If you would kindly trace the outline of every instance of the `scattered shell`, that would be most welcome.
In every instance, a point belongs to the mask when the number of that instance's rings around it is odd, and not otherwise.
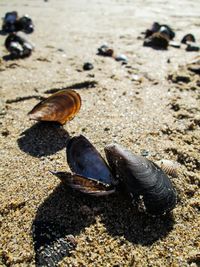
[[[30,119],[40,121],[53,121],[61,123],[59,124],[64,124],[68,121],[72,119],[77,114],[80,109],[81,105],[81,99],[79,94],[72,90],[68,89],[64,89],[57,92],[52,95],[45,100],[42,101],[35,106],[28,114]]]
[[[180,48],[181,46],[181,44],[179,42],[171,41],[170,40],[169,45],[175,48]]]
[[[113,186],[114,181],[109,167],[99,153],[91,143],[84,136],[80,135],[81,136],[72,137],[67,146],[67,161],[72,172],[72,174],[62,172],[54,173],[57,176],[64,182],[71,187],[88,194],[97,195],[95,196],[112,194],[115,190]]]
[[[165,33],[167,35],[170,40],[172,40],[175,36],[175,34],[171,27],[165,24],[166,25],[160,25],[159,33],[160,32],[161,33]]]
[[[25,15],[23,16],[16,21],[16,31],[22,31],[26,33],[27,34],[29,34],[33,32],[34,30],[34,26],[32,20],[28,15]]]
[[[6,39],[5,42],[5,46],[10,53],[11,57],[16,58],[20,58],[27,57],[31,55],[33,49],[33,45],[24,38],[18,34],[12,33],[10,33]]]
[[[34,26],[31,18],[27,15],[25,15],[20,18],[18,17],[18,13],[15,11],[11,12],[7,12],[3,20],[2,30],[7,33],[11,33],[15,32],[22,31],[28,34],[33,32],[34,30]]]
[[[114,50],[113,49],[108,47],[109,46],[105,44],[103,45],[102,46],[98,48],[98,55],[112,57],[114,53]]]
[[[165,24],[159,24],[158,22],[154,22],[151,27],[151,29],[147,29],[145,32],[145,38],[147,38],[151,37],[154,33],[159,33],[157,32],[164,33],[165,33],[171,41],[175,36],[175,34],[171,27]]]
[[[158,32],[160,28],[160,24],[158,22],[154,22],[151,27],[151,29],[147,29],[145,32],[145,38],[146,38],[150,37],[153,33]]]
[[[196,43],[192,42],[187,42],[187,44],[186,51],[191,52],[196,52],[200,50],[200,48],[197,44],[196,46]]]
[[[156,161],[155,164],[157,164],[166,174],[171,176],[174,177],[178,177],[178,167],[179,167],[178,163],[170,160],[161,159],[163,160]]]
[[[11,11],[13,12],[8,12],[6,13],[4,19],[3,17],[3,22],[2,29],[3,31],[8,33],[16,31],[15,30],[15,24],[17,20],[18,16],[18,13],[15,11]]]
[[[122,54],[121,54],[115,57],[116,62],[117,61],[126,62],[128,62],[128,60],[127,56],[126,56]]]
[[[182,38],[181,43],[186,44],[187,44],[188,40],[190,42],[196,42],[196,40],[194,36],[195,35],[188,33],[190,34],[187,34]]]
[[[147,39],[144,40],[143,46],[152,47],[154,48],[167,49],[169,43],[169,39],[167,35],[164,33],[157,32],[155,33]]]
[[[145,158],[132,154],[131,152],[116,144],[112,145],[108,145],[105,149],[106,157],[113,173],[125,186],[128,193],[132,196],[137,199],[142,195],[145,207],[148,213],[155,215],[161,215],[172,210],[175,207],[177,198],[176,197],[176,192],[170,180],[164,172],[157,165]]]

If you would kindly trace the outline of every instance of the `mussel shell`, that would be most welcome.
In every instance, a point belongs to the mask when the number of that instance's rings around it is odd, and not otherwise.
[[[114,50],[113,49],[108,47],[108,46],[104,44],[103,46],[102,44],[102,46],[98,48],[98,55],[106,56],[111,57],[113,56],[114,52]]]
[[[11,42],[9,48],[10,54],[14,57],[20,57],[23,53],[23,47],[17,42]]]
[[[93,179],[76,174],[65,172],[50,172],[55,175],[65,184],[70,187],[83,193],[95,196],[102,196],[111,194],[115,192],[115,188],[111,185],[105,184],[94,179]]]
[[[3,21],[2,30],[8,33],[13,32],[16,30],[15,24],[18,17],[18,15],[16,11],[12,11],[14,12],[8,12],[6,13],[4,19],[3,17]]]
[[[142,194],[145,207],[147,212],[154,215],[160,215],[165,213],[171,210],[175,207],[176,203],[176,192],[171,182],[168,177],[157,165],[145,158],[136,155],[116,144],[110,145],[105,148],[106,157],[111,168],[116,177],[123,183],[127,191],[135,198],[138,198]]]
[[[169,39],[167,35],[167,34],[161,32],[157,32],[155,33],[154,33],[148,38],[144,40],[143,46],[152,47],[154,48],[167,49],[169,43]]]
[[[4,18],[4,22],[9,23],[7,22],[12,23],[13,23],[17,20],[18,14],[16,11],[11,11],[13,12],[8,12],[6,13]]]
[[[188,43],[186,42],[196,42],[196,40],[194,36],[195,35],[188,33],[190,34],[187,34],[182,38],[181,43],[186,44]]]
[[[33,108],[28,114],[30,118],[31,119],[39,121],[53,121],[58,122],[61,124],[63,124],[72,119],[77,113],[80,109],[81,105],[81,99],[79,94],[72,90],[66,89],[57,92],[45,100],[42,101]]]
[[[25,15],[20,18],[19,19],[16,23],[16,30],[18,31],[22,31],[28,34],[32,33],[34,30],[34,26],[32,20],[28,15]]]
[[[159,31],[162,32],[162,29],[165,29],[166,32],[168,32],[169,39],[171,40],[175,37],[175,33],[170,26],[169,26],[165,24],[161,25],[160,24],[160,28]]]
[[[30,55],[33,49],[33,45],[20,35],[21,34],[10,33],[6,39],[5,42],[5,46],[12,56],[17,57],[25,57]]]
[[[147,29],[145,33],[145,38],[146,38],[150,37],[153,33],[158,32],[160,28],[160,24],[158,22],[154,22],[151,27],[151,29]]]
[[[111,172],[109,167],[96,149],[83,135],[79,135],[72,138],[70,140],[67,146],[67,161],[72,172],[73,172],[84,177],[91,178],[97,181],[105,184],[112,185],[114,180]]]
[[[147,38],[151,36],[155,33],[159,32],[162,33],[160,32],[165,32],[170,40],[171,40],[175,37],[175,33],[170,26],[169,26],[165,24],[159,24],[158,22],[154,22],[151,28],[151,29],[146,30],[145,34],[145,38]]]

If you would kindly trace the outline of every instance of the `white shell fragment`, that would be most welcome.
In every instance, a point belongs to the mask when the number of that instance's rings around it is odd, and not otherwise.
[[[178,177],[178,172],[179,164],[177,162],[169,160],[163,159],[162,160],[156,161],[155,164],[156,164],[167,174],[175,178],[176,177]]]

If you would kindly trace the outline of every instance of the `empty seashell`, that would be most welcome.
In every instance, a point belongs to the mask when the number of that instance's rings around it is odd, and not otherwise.
[[[105,44],[103,45],[102,46],[98,48],[98,55],[112,57],[114,53],[114,50],[113,49],[108,47],[109,46]]]
[[[196,52],[200,50],[200,46],[198,45],[194,42],[189,42],[188,40],[187,44],[186,51],[192,52]]]
[[[5,46],[10,53],[11,57],[17,58],[21,58],[26,57],[31,55],[33,49],[33,45],[20,35],[21,34],[10,33],[6,39],[5,42]]]
[[[28,34],[32,33],[34,30],[34,26],[32,20],[28,15],[25,15],[23,16],[17,20],[16,25],[16,31],[22,31]]]
[[[128,60],[127,56],[123,55],[124,54],[120,54],[116,56],[115,59],[116,61],[127,62],[128,62]]]
[[[143,46],[152,47],[154,48],[167,49],[169,42],[169,38],[167,34],[165,33],[158,32],[154,33],[148,38],[144,40]]]
[[[186,42],[196,42],[196,40],[194,36],[195,35],[188,33],[190,34],[187,34],[182,38],[181,43],[186,44],[188,43]]]
[[[17,20],[18,16],[18,13],[15,11],[11,12],[8,12],[6,13],[4,19],[3,17],[3,21],[2,30],[7,33],[14,32],[16,29],[15,24]]]
[[[71,170],[74,173],[67,173],[63,172],[53,173],[57,176],[67,185],[84,193],[97,196],[103,195],[107,195],[115,192],[114,184],[114,180],[111,172],[109,167],[96,149],[83,135],[72,137],[67,146],[67,161]]]
[[[167,174],[173,177],[178,177],[178,167],[179,167],[178,163],[170,160],[162,159],[163,160],[156,161],[155,164],[156,164]]]
[[[81,104],[81,99],[79,94],[72,90],[66,89],[57,92],[45,100],[42,101],[33,108],[28,114],[30,119],[40,121],[50,121],[59,122],[60,124],[64,124],[68,121],[74,118],[74,117],[78,112],[80,110]]]
[[[147,29],[145,33],[145,38],[147,38],[151,36],[155,33],[159,32],[161,33],[165,33],[171,41],[175,36],[175,33],[170,26],[169,26],[165,24],[159,24],[158,22],[154,22],[151,27],[151,29]]]

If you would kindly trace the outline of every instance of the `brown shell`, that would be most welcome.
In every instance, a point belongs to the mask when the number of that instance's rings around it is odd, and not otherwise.
[[[78,174],[65,172],[51,172],[52,174],[57,176],[63,183],[70,187],[83,193],[95,196],[103,196],[111,194],[115,192],[117,190],[111,185],[109,185],[101,182],[94,179],[82,176]]]
[[[28,114],[30,119],[40,121],[53,121],[61,123],[59,124],[64,124],[68,121],[72,119],[78,112],[80,110],[81,104],[81,99],[79,94],[72,90],[66,89],[57,92],[52,95],[45,100],[42,101],[35,106]]]
[[[156,164],[167,174],[173,177],[178,177],[178,170],[179,166],[178,163],[170,160],[161,159],[163,160],[156,161],[155,164]]]

